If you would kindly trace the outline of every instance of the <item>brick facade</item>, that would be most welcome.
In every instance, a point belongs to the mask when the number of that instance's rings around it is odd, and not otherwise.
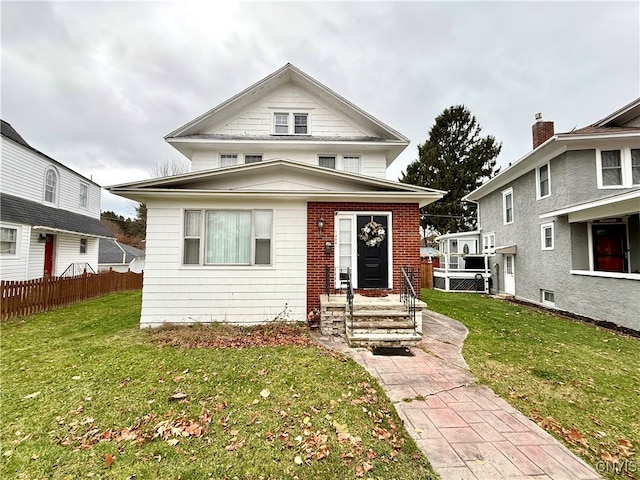
[[[386,292],[400,294],[400,266],[406,266],[419,270],[420,262],[420,228],[419,204],[389,203],[324,202],[308,202],[307,207],[307,311],[320,307],[319,296],[325,292],[325,266],[329,266],[333,273],[335,262],[334,227],[335,213],[340,212],[392,212],[392,222],[391,229],[393,241],[393,288]],[[330,242],[332,246],[330,255],[325,254],[325,243]],[[324,227],[320,233],[317,224],[320,218],[324,218]],[[415,286],[419,288],[419,275],[416,275]],[[333,294],[333,275],[330,280]],[[364,293],[358,289],[357,293]]]

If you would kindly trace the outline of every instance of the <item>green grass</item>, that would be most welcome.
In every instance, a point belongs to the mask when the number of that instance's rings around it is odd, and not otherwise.
[[[328,354],[319,347],[255,347],[243,349],[179,348],[157,344],[151,332],[139,330],[140,293],[117,293],[79,305],[2,323],[0,459],[2,478],[40,479],[107,478],[201,479],[205,478],[276,479],[356,478],[407,479],[436,478],[427,462],[403,428],[391,404],[370,375],[352,361]]]
[[[470,330],[463,348],[463,355],[480,383],[486,384],[520,411],[534,419],[562,440],[575,452],[595,467],[597,462],[618,460],[618,465],[626,468],[628,476],[620,475],[625,478],[637,478],[640,465],[640,341],[590,325],[559,317],[543,311],[484,296],[423,290],[423,297],[430,309],[460,321]]]

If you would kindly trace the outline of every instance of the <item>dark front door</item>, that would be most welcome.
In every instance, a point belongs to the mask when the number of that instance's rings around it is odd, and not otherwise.
[[[594,269],[598,271],[623,272],[627,272],[627,264],[625,256],[626,246],[626,226],[618,224],[616,225],[593,225],[594,252]]]
[[[368,216],[357,216],[357,229],[358,281],[358,288],[388,288],[388,221],[387,216]],[[384,228],[385,234],[385,238],[379,245],[373,246],[368,245],[360,238],[362,230],[372,220],[379,224]]]
[[[47,234],[45,243],[44,266],[44,276],[52,276],[53,270],[54,245],[55,236],[51,234]]]

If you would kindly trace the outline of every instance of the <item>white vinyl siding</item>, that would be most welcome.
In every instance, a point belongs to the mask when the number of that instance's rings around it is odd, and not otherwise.
[[[0,148],[2,152],[2,164],[0,170],[0,188],[3,194],[11,195],[42,204],[53,205],[45,202],[45,170],[52,166],[51,160],[40,155],[0,135]],[[94,218],[100,218],[100,187],[82,176],[60,165],[56,165],[58,179],[57,200],[56,204],[57,208],[67,210]],[[82,208],[79,204],[79,183],[85,183],[88,187],[88,193],[87,208]]]
[[[60,275],[72,264],[83,264],[88,263],[96,273],[98,270],[98,246],[99,242],[98,238],[92,237],[86,238],[86,253],[81,253],[79,247],[81,238],[79,235],[58,233],[55,236],[54,250],[55,248],[53,275],[56,276]],[[42,276],[44,264],[44,244],[42,244],[43,253],[39,276]]]
[[[183,209],[170,206],[167,202],[148,203],[148,222],[141,327],[158,326],[164,322],[187,323],[222,321],[249,324],[271,320],[286,309],[289,314],[288,320],[305,321],[306,314],[306,202],[281,202],[273,201],[261,206],[273,211],[272,229],[271,265],[258,268],[254,266],[216,266],[182,265],[183,221]],[[185,205],[186,210],[208,210],[212,207],[202,200]],[[230,202],[224,207],[234,210],[250,209],[250,203],[240,202]]]
[[[254,106],[222,125],[216,125],[201,132],[237,136],[260,136],[272,134],[293,134],[294,128],[294,121],[293,114],[308,114],[307,134],[318,136],[347,137],[376,137],[376,132],[361,125],[354,124],[354,121],[342,112],[321,101],[302,88],[290,85],[286,85],[277,89],[271,94],[264,97]],[[292,115],[287,117],[287,131],[282,127],[282,133],[276,131],[276,123],[275,114]]]

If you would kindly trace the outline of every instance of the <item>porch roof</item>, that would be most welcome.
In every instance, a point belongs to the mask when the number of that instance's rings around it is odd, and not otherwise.
[[[570,223],[581,222],[602,218],[621,216],[640,212],[640,188],[632,191],[593,201],[553,211],[539,215],[539,219],[546,219],[559,216],[567,215]]]

